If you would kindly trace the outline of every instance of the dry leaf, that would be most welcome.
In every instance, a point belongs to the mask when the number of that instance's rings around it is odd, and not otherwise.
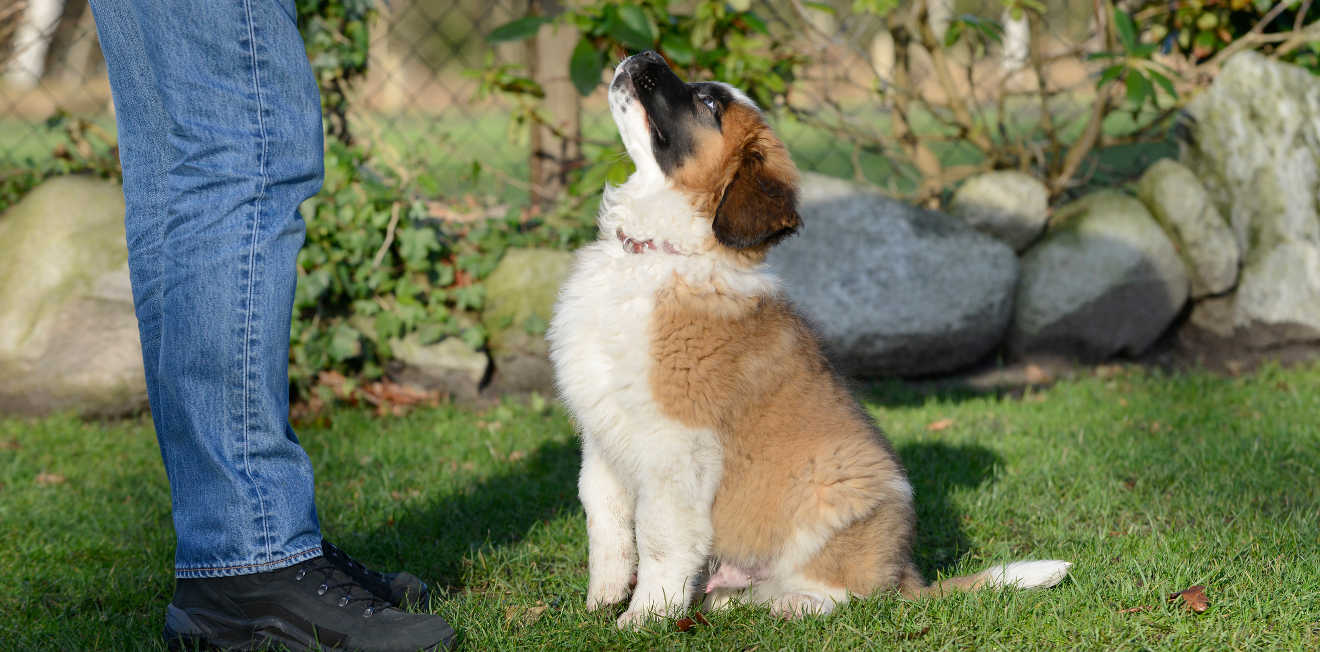
[[[516,624],[522,627],[527,627],[537,623],[549,606],[542,601],[538,601],[536,605],[528,607],[520,606],[511,606],[505,609],[505,623]]]
[[[691,618],[683,618],[675,621],[675,625],[680,632],[687,632],[697,625],[707,626],[711,625],[701,612],[695,612]]]
[[[22,448],[20,442],[16,439],[6,440],[0,441],[0,450],[18,450]]]
[[[41,472],[35,476],[35,481],[38,485],[47,486],[62,484],[67,480],[64,475]]]
[[[1181,597],[1181,602],[1186,608],[1195,613],[1201,613],[1207,610],[1209,605],[1204,585],[1195,585],[1181,591],[1173,593],[1169,597],[1169,602],[1177,602]]]
[[[1132,607],[1118,610],[1117,613],[1121,614],[1132,613],[1136,613],[1149,611],[1155,608],[1149,605],[1144,605],[1142,606]]]
[[[927,430],[932,432],[945,430],[954,424],[954,420],[950,418],[942,418],[927,425]]]

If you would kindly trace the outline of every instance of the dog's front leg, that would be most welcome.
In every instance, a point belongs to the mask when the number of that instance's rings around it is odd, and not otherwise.
[[[579,495],[586,513],[589,544],[589,583],[587,597],[587,608],[592,611],[627,599],[636,562],[636,548],[634,540],[633,509],[634,497],[602,456],[598,448],[589,437],[584,437],[582,469],[579,480]]]
[[[637,583],[628,610],[617,620],[620,628],[635,628],[651,617],[674,617],[686,608],[710,553],[713,535],[711,509],[722,470],[722,461],[713,434],[689,432],[669,439],[667,434],[657,437],[666,444],[681,444],[677,446],[658,445],[650,462],[643,467],[639,478],[636,511],[636,534],[638,553]]]

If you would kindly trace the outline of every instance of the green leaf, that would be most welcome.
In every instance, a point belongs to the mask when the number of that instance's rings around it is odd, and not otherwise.
[[[1106,67],[1102,72],[1096,85],[1098,89],[1119,77],[1125,69],[1125,66],[1121,64],[1116,64]]]
[[[837,13],[834,7],[827,3],[811,0],[807,0],[802,3],[805,7],[833,15]]]
[[[1178,95],[1175,87],[1171,80],[1166,76],[1156,71],[1151,70],[1146,72],[1152,80],[1162,88],[1172,98],[1177,99]]]
[[[672,31],[664,34],[661,40],[661,48],[666,55],[677,64],[684,66],[691,65],[696,56],[696,51],[688,40],[682,36]]]
[[[616,7],[610,4],[606,10],[604,21],[604,27],[606,35],[630,49],[635,50],[643,50],[650,49],[654,43],[654,39],[650,39],[644,31],[640,31],[629,24],[622,16],[625,9],[640,11],[636,6]]]
[[[1146,99],[1153,94],[1153,88],[1148,79],[1137,71],[1131,71],[1126,77],[1126,94],[1127,98],[1134,106],[1139,108],[1145,103]]]
[[[602,53],[597,50],[588,38],[583,37],[576,45],[571,55],[570,64],[570,76],[573,83],[580,95],[587,96],[601,81],[601,71],[604,65]]]
[[[1125,51],[1131,52],[1136,48],[1137,42],[1137,35],[1135,25],[1131,16],[1115,7],[1113,13],[1113,17],[1120,41]]]
[[[493,43],[526,39],[534,36],[542,25],[550,21],[548,17],[536,16],[527,16],[506,23],[494,29],[486,37],[487,41]]]
[[[753,31],[769,36],[770,34],[767,24],[758,16],[754,13],[750,12],[742,13],[740,17]]]
[[[333,360],[340,362],[361,355],[361,335],[357,330],[345,323],[339,323],[334,327],[329,344],[329,353]]]
[[[646,41],[646,47],[653,45],[658,37],[658,31],[655,25],[639,5],[627,4],[619,7],[618,14],[621,21]]]

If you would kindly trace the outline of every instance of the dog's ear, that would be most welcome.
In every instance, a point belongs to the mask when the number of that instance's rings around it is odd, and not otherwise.
[[[795,232],[802,225],[797,209],[797,172],[785,147],[764,127],[762,132],[754,135],[744,144],[737,156],[737,168],[724,191],[714,215],[713,226],[714,235],[721,244],[736,249],[748,249],[772,245]]]

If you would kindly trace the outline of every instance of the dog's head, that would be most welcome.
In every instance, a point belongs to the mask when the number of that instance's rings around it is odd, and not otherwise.
[[[801,223],[796,207],[797,171],[783,143],[774,135],[757,106],[739,90],[719,82],[685,83],[670,69],[663,58],[651,51],[627,58],[616,70],[609,92],[610,107],[628,153],[642,175],[662,176],[670,186],[688,196],[697,214],[710,221],[714,237],[721,245],[738,250],[764,250],[797,230]]]

